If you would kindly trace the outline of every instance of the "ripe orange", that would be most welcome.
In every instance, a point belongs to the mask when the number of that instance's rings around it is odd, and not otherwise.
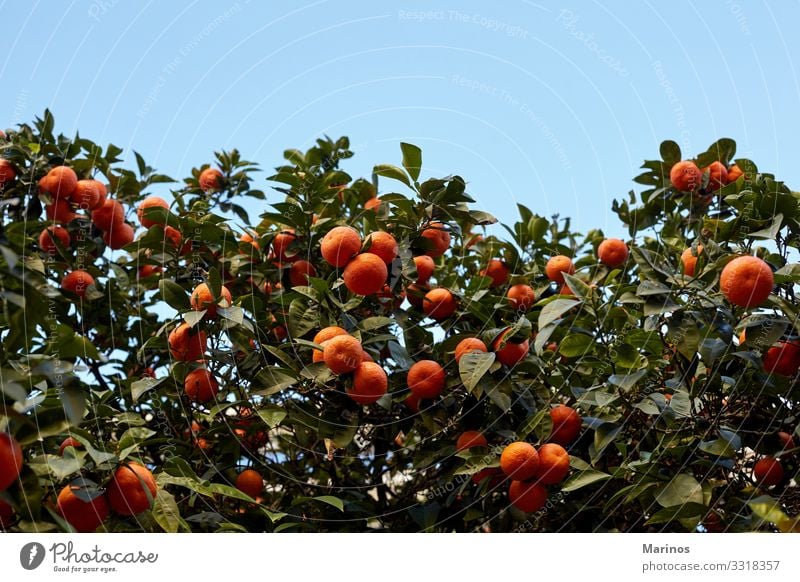
[[[451,242],[451,236],[449,231],[445,229],[444,224],[440,222],[431,222],[428,227],[422,231],[421,236],[427,243],[425,247],[425,255],[435,258],[443,255],[449,249]]]
[[[670,171],[670,180],[675,189],[684,192],[688,192],[693,191],[699,188],[702,182],[702,173],[693,161],[680,161],[673,165]]]
[[[51,169],[46,176],[39,181],[39,187],[44,191],[58,198],[68,199],[77,186],[78,181],[76,173],[70,168],[66,166],[58,166]]]
[[[377,197],[373,197],[365,202],[364,206],[366,210],[371,210],[377,212],[380,208],[381,204],[381,200]]]
[[[545,487],[539,483],[514,480],[509,487],[509,498],[512,504],[517,508],[527,513],[532,513],[541,510],[545,505],[547,501],[547,491]]]
[[[362,355],[363,349],[360,342],[354,337],[349,335],[338,335],[326,341],[324,346],[323,357],[325,363],[328,368],[336,374],[345,374],[351,372],[357,368],[362,361]]]
[[[566,447],[577,439],[580,434],[582,422],[580,415],[571,407],[560,404],[551,409],[550,414],[552,424],[552,428],[550,436],[548,440]]]
[[[527,339],[520,343],[514,343],[510,341],[505,341],[505,345],[501,347],[505,337],[511,332],[511,328],[507,328],[494,341],[492,348],[496,355],[497,361],[510,367],[514,366],[523,360],[528,355],[529,349],[529,341]]]
[[[514,309],[521,311],[527,311],[532,306],[535,301],[535,292],[529,285],[523,284],[516,284],[509,288],[507,295],[509,302]]]
[[[485,238],[480,234],[474,234],[469,238],[465,244],[465,249],[468,249],[482,242]]]
[[[720,276],[720,289],[727,299],[734,305],[747,308],[757,306],[764,302],[769,297],[774,285],[774,278],[772,270],[766,262],[756,256],[741,256],[734,259],[725,265]]]
[[[781,445],[783,450],[790,450],[796,447],[795,443],[791,434],[780,430],[777,434],[777,438]]]
[[[728,183],[734,182],[740,177],[744,175],[741,169],[735,163],[727,170],[727,177]]]
[[[446,375],[444,370],[440,364],[432,360],[421,360],[412,365],[407,374],[407,384],[412,393],[419,399],[429,399],[438,396],[443,391],[446,381]]]
[[[11,525],[13,521],[14,509],[11,505],[4,501],[0,499],[0,530],[8,529]]]
[[[406,297],[411,305],[418,310],[423,308],[424,298],[430,289],[428,285],[413,283],[406,286]]]
[[[192,402],[205,403],[215,398],[219,391],[219,384],[215,377],[205,368],[197,368],[186,375],[184,382],[184,390],[187,396]]]
[[[485,269],[480,270],[480,275],[484,277],[488,277],[493,281],[489,284],[492,289],[503,285],[508,281],[511,270],[504,262],[498,259],[491,259]]]
[[[539,464],[539,456],[537,451],[534,446],[526,442],[518,441],[511,443],[504,448],[501,454],[500,461],[500,467],[507,477],[522,481],[533,478],[536,474]]]
[[[417,273],[417,277],[416,282],[422,284],[427,283],[431,276],[432,276],[435,269],[435,264],[432,258],[426,255],[419,256],[415,256],[413,259]]]
[[[681,255],[681,259],[684,274],[689,277],[694,277],[697,263],[700,255],[703,251],[703,244],[697,244],[697,255],[694,255],[691,247],[686,248]]]
[[[259,244],[256,239],[257,235],[254,233],[248,232],[244,232],[241,236],[239,240],[244,243],[250,243],[255,249],[260,250]]]
[[[265,445],[269,439],[268,432],[261,429],[258,420],[257,414],[252,408],[245,406],[240,409],[236,421],[234,433],[241,442],[242,446],[251,451],[256,451]]]
[[[386,264],[390,264],[397,256],[399,252],[399,247],[397,241],[390,233],[383,231],[377,231],[368,235],[365,241],[369,247],[366,252],[374,254],[381,258]]]
[[[756,462],[753,469],[753,477],[758,484],[764,487],[768,487],[776,485],[782,481],[784,477],[784,471],[780,461],[772,457],[765,457]]]
[[[289,229],[284,229],[273,238],[271,246],[273,253],[278,260],[285,261],[289,258],[288,253],[291,245],[297,238],[294,229],[288,228]]]
[[[168,343],[171,356],[178,361],[191,361],[202,359],[207,345],[207,337],[204,331],[197,331],[192,329],[189,324],[184,322],[175,328],[168,336]]]
[[[441,321],[449,317],[454,314],[457,308],[457,301],[451,292],[444,288],[435,288],[426,293],[423,300],[423,310],[426,315],[437,321]]]
[[[179,230],[169,226],[164,226],[164,240],[166,244],[171,246],[176,249],[180,249],[182,241],[182,236]]]
[[[321,344],[326,341],[330,339],[339,335],[347,335],[347,331],[342,328],[338,326],[330,326],[322,329],[314,336],[313,341],[314,343]]]
[[[800,366],[800,346],[795,342],[778,341],[777,344],[769,348],[762,358],[763,362],[763,367],[766,372],[789,377],[794,376]]]
[[[95,209],[102,203],[103,197],[101,193],[105,190],[104,185],[98,181],[92,179],[88,180],[79,180],[75,188],[70,196],[72,203],[81,208],[91,210]]]
[[[715,191],[728,183],[728,170],[720,161],[715,161],[703,169],[703,173],[708,172],[709,174],[709,179],[707,187],[707,191],[711,192]]]
[[[119,222],[121,223],[113,224],[109,230],[103,233],[103,239],[108,246],[114,250],[118,250],[131,243],[135,237],[133,228],[128,224],[124,222]]]
[[[55,240],[56,238],[62,246],[68,248],[70,244],[71,239],[67,230],[60,226],[51,226],[44,229],[40,234],[38,240],[39,247],[47,254],[52,254],[57,252]]]
[[[79,441],[72,437],[66,437],[62,442],[59,448],[59,455],[63,456],[64,452],[68,447],[72,447],[76,449],[83,448],[83,446]]]
[[[469,449],[473,447],[488,447],[488,442],[484,435],[479,431],[469,430],[462,433],[458,438],[456,444],[456,452],[457,452]]]
[[[109,505],[105,495],[100,495],[88,502],[84,501],[73,492],[80,489],[76,486],[67,485],[60,492],[57,499],[57,509],[61,516],[79,533],[92,533],[109,517]]]
[[[597,250],[597,255],[601,263],[611,268],[616,268],[624,265],[628,258],[629,254],[628,248],[624,241],[616,238],[609,238],[601,242]]]
[[[569,257],[562,255],[557,255],[550,258],[547,263],[545,269],[546,276],[552,281],[559,283],[564,283],[565,281],[563,273],[566,273],[571,275],[575,273],[575,267],[572,261]]]
[[[418,413],[419,411],[419,406],[421,398],[412,393],[410,393],[404,401],[405,405],[413,412]]]
[[[352,385],[346,392],[349,397],[357,403],[363,405],[368,405],[376,402],[388,392],[388,378],[383,368],[378,364],[371,361],[365,361],[363,360],[354,370]]]
[[[159,197],[153,196],[149,196],[142,201],[138,206],[136,211],[138,219],[144,228],[149,228],[156,224],[164,224],[163,220],[145,217],[145,213],[148,209],[161,207],[159,208],[169,209],[169,205],[167,201]]]
[[[216,317],[218,304],[214,299],[214,295],[209,287],[206,283],[201,283],[193,290],[190,300],[191,307],[196,311],[206,310],[205,317],[210,318]],[[223,285],[221,288],[221,298],[219,302],[223,307],[229,307],[232,303],[232,297],[230,291]]]
[[[0,432],[0,491],[3,491],[16,481],[21,471],[23,464],[23,456],[21,447],[14,437],[5,432]]]
[[[356,230],[348,226],[338,226],[330,230],[323,238],[320,244],[320,248],[322,256],[328,263],[335,267],[343,267],[355,256],[359,253],[362,245],[362,241],[360,236]]]
[[[360,295],[372,295],[381,290],[388,276],[388,270],[385,262],[378,256],[372,253],[361,253],[352,259],[347,265],[344,270],[343,275],[344,284],[352,293]]]
[[[120,515],[135,515],[150,509],[152,501],[155,497],[157,492],[157,485],[153,475],[145,466],[135,462],[131,462],[117,468],[107,488],[107,496],[112,509]]]
[[[12,181],[16,176],[16,171],[13,165],[9,161],[4,159],[0,159],[0,186],[3,186],[7,183]]]
[[[95,283],[95,281],[91,275],[85,271],[81,270],[74,270],[63,277],[61,284],[62,290],[71,292],[81,298],[85,297],[85,295],[87,288]]]
[[[293,262],[289,270],[289,279],[292,286],[305,286],[309,284],[309,277],[314,277],[318,274],[315,268],[309,261],[303,260]]]
[[[561,445],[554,443],[545,443],[538,449],[539,461],[539,465],[536,473],[537,481],[545,485],[550,485],[560,483],[568,475],[570,468],[570,458],[568,453]]]
[[[215,168],[206,168],[200,173],[199,180],[199,184],[201,189],[207,192],[221,189],[224,181],[224,177],[221,171]]]
[[[465,338],[456,345],[454,357],[456,362],[459,362],[461,358],[464,354],[477,351],[482,352],[488,352],[487,347],[484,342],[477,338]]]
[[[237,477],[235,487],[255,500],[262,493],[264,485],[263,478],[260,473],[252,469],[244,469]]]
[[[73,211],[68,201],[63,198],[57,199],[51,204],[45,206],[45,210],[47,219],[56,222],[67,224],[76,218],[78,216]]]
[[[113,225],[123,223],[125,212],[121,204],[115,200],[107,199],[102,205],[91,213],[92,222],[100,229],[104,231],[111,230]]]
[[[193,420],[190,425],[190,429],[184,432],[185,436],[193,442],[196,446],[202,450],[210,449],[211,445],[204,437],[197,435],[204,429],[198,422]]]

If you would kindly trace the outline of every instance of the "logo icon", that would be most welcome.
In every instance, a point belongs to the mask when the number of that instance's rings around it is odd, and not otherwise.
[[[45,557],[46,552],[44,547],[42,544],[35,542],[30,542],[23,546],[20,552],[20,562],[23,568],[27,570],[33,570],[39,567],[42,563]]]

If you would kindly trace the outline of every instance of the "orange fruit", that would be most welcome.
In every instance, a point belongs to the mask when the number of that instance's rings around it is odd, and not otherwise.
[[[16,171],[13,165],[9,161],[4,159],[0,159],[0,186],[3,186],[7,183],[12,181],[16,176]]]
[[[85,295],[87,288],[95,283],[95,281],[91,275],[85,271],[81,270],[74,270],[63,277],[61,284],[62,290],[71,292],[81,298],[85,297]]]
[[[39,247],[48,254],[52,254],[57,252],[57,249],[55,239],[57,239],[61,245],[68,248],[71,240],[70,236],[67,230],[60,226],[51,226],[44,229],[40,234],[38,240]]]
[[[170,245],[176,249],[181,248],[182,236],[179,230],[169,226],[164,226],[164,240]]]
[[[480,271],[480,275],[484,277],[489,277],[492,281],[489,287],[494,288],[504,285],[508,280],[511,270],[503,261],[496,259],[491,259],[487,267]]]
[[[708,172],[709,174],[709,179],[707,187],[707,191],[711,192],[715,191],[728,183],[728,170],[720,161],[715,161],[703,169],[703,173]]]
[[[435,288],[425,294],[423,302],[423,310],[426,315],[437,321],[441,321],[449,317],[454,314],[457,308],[457,301],[451,292],[444,288]]]
[[[457,452],[469,449],[473,447],[488,447],[488,442],[484,435],[479,431],[469,430],[462,433],[458,438],[456,444],[456,452]]]
[[[562,255],[557,255],[550,258],[547,263],[545,269],[546,276],[552,281],[563,284],[565,282],[564,273],[570,274],[571,275],[575,273],[575,267],[572,261],[569,257]]]
[[[190,430],[185,431],[185,436],[191,440],[196,446],[202,450],[209,449],[211,445],[205,438],[197,435],[204,429],[198,422],[193,420],[190,426]]]
[[[597,250],[598,259],[605,265],[611,268],[616,268],[624,265],[628,258],[629,254],[628,248],[624,241],[616,238],[609,238],[601,242]]]
[[[351,372],[357,368],[362,361],[362,354],[363,350],[361,344],[355,337],[348,335],[338,335],[326,341],[324,346],[323,357],[325,363],[328,368],[336,374],[345,374]]]
[[[390,264],[399,253],[399,249],[397,241],[390,233],[383,231],[377,231],[368,235],[365,242],[368,246],[367,252],[376,255],[382,259],[386,264]]]
[[[256,239],[256,235],[254,233],[246,232],[241,235],[239,241],[245,243],[249,243],[256,249],[260,249],[259,245]]]
[[[349,333],[342,328],[338,326],[330,326],[322,329],[314,336],[313,341],[314,343],[321,344],[326,341],[334,337],[341,335],[346,335]]]
[[[561,445],[554,443],[547,443],[538,448],[539,464],[536,474],[537,481],[545,485],[550,485],[560,483],[568,475],[570,468],[570,458],[568,453]]]
[[[485,238],[480,234],[474,234],[469,238],[465,244],[465,249],[468,249],[482,242]]]
[[[697,244],[697,255],[694,255],[691,247],[686,248],[681,255],[681,262],[683,266],[683,271],[686,276],[690,277],[694,277],[699,256],[703,251],[703,244]]]
[[[325,235],[321,241],[320,246],[322,257],[331,265],[335,267],[343,267],[355,256],[359,253],[362,245],[362,241],[360,236],[356,230],[348,226],[339,226],[333,228]]]
[[[496,467],[487,467],[472,475],[471,479],[474,484],[479,485],[486,479],[492,479],[489,483],[489,488],[494,488],[502,482],[502,471]]]
[[[79,533],[92,533],[109,517],[109,505],[105,495],[100,495],[87,502],[78,497],[74,492],[81,488],[67,484],[60,492],[57,498],[57,508],[60,515]]]
[[[566,447],[577,439],[581,431],[582,420],[579,414],[572,408],[568,406],[560,404],[551,409],[550,414],[552,424],[552,428],[550,436],[548,440]]]
[[[207,337],[204,331],[196,331],[191,328],[188,323],[183,322],[168,335],[168,344],[171,356],[178,361],[191,361],[202,359],[207,345]]]
[[[292,286],[305,286],[309,284],[309,277],[313,277],[317,275],[317,272],[314,266],[309,261],[303,260],[293,262],[289,270],[289,279]]]
[[[419,411],[419,406],[421,398],[411,392],[404,401],[405,405],[413,412],[418,413]]]
[[[537,450],[530,443],[519,441],[511,443],[504,448],[501,454],[500,461],[500,467],[507,477],[522,481],[533,478],[536,474],[539,464],[539,456]]]
[[[216,317],[218,305],[210,288],[206,283],[201,283],[193,290],[190,300],[191,307],[196,311],[206,310],[205,317],[212,318]],[[224,307],[229,307],[232,303],[232,297],[230,292],[225,286],[221,286],[221,298],[219,302]]]
[[[201,189],[207,192],[221,189],[224,181],[224,177],[221,171],[215,168],[210,167],[203,170],[199,176],[199,185]]]
[[[435,264],[432,258],[426,255],[412,257],[413,259],[417,273],[417,277],[416,282],[422,284],[427,283],[431,276],[432,276],[435,269]]]
[[[250,407],[242,407],[238,414],[238,418],[235,425],[234,433],[241,442],[242,446],[251,451],[255,451],[264,446],[269,439],[268,432],[262,430],[258,423],[258,417],[256,412]]]
[[[194,402],[203,403],[207,402],[215,398],[219,391],[219,383],[207,368],[197,368],[187,374],[184,381],[184,389],[185,393],[190,400]]]
[[[159,197],[153,196],[149,196],[142,201],[138,206],[136,211],[138,219],[144,228],[149,228],[156,224],[164,224],[164,221],[153,218],[148,218],[144,215],[148,209],[155,208],[163,208],[167,210],[169,209],[169,205],[167,201]]]
[[[388,379],[385,371],[380,365],[371,361],[363,361],[355,368],[353,375],[352,387],[346,390],[347,395],[358,404],[365,405],[373,404],[386,394],[388,390]]]
[[[418,310],[423,308],[424,301],[424,297],[430,289],[428,285],[413,283],[406,286],[406,297],[411,305]]]
[[[744,175],[741,169],[735,163],[727,170],[727,179],[728,183],[734,182],[740,177]]]
[[[388,275],[388,270],[385,261],[374,253],[361,253],[352,259],[347,265],[344,270],[343,275],[344,284],[352,293],[360,295],[372,295],[380,291],[385,283]]]
[[[244,469],[237,477],[235,485],[237,489],[255,499],[262,493],[264,485],[263,478],[260,473],[252,469]]]
[[[419,399],[428,399],[436,397],[443,391],[446,381],[446,375],[444,370],[438,362],[431,360],[421,360],[412,365],[408,371],[407,376],[407,384],[412,393]]]
[[[13,517],[15,512],[13,507],[5,501],[0,500],[0,530],[7,529],[10,527],[13,521]]]
[[[519,363],[528,355],[529,349],[529,341],[527,339],[520,343],[515,343],[507,340],[504,345],[502,345],[505,337],[511,332],[511,328],[507,328],[494,341],[492,348],[496,355],[497,361],[508,366],[512,367]]]
[[[103,233],[103,239],[108,246],[114,250],[118,250],[134,241],[134,229],[128,224],[124,222],[119,222],[121,223],[113,224],[109,230]]]
[[[514,506],[522,511],[529,513],[537,512],[543,508],[547,501],[547,491],[545,487],[539,483],[514,480],[509,487],[509,499]]]
[[[63,198],[57,199],[51,204],[45,206],[45,211],[47,219],[56,222],[67,224],[76,218],[78,216],[73,211],[68,201]]]
[[[699,188],[702,182],[702,173],[694,162],[686,160],[675,163],[670,171],[670,180],[675,189],[684,192],[688,192],[693,191]]]
[[[443,255],[449,249],[451,242],[451,236],[449,231],[445,230],[443,223],[439,222],[431,222],[428,227],[422,231],[421,236],[426,242],[424,254],[431,257],[436,258]]]
[[[290,245],[295,241],[297,237],[294,229],[288,228],[290,229],[285,229],[278,233],[273,239],[271,244],[272,252],[278,260],[285,261],[289,259],[287,254],[290,249]]]
[[[0,491],[3,491],[16,481],[21,471],[23,464],[23,456],[21,447],[14,437],[5,432],[0,432]]]
[[[157,485],[153,475],[145,466],[135,462],[131,462],[117,468],[107,488],[107,497],[112,509],[120,515],[135,515],[150,509],[152,502],[157,492]]]
[[[780,375],[790,377],[794,375],[800,367],[800,346],[795,342],[778,341],[776,345],[770,347],[762,357],[763,367],[766,372]]]
[[[139,268],[138,272],[138,276],[140,279],[150,277],[154,275],[158,274],[162,272],[162,268],[160,266],[150,265],[144,265]]]
[[[125,212],[123,206],[116,200],[107,199],[102,205],[91,213],[92,222],[101,230],[106,231],[111,230],[113,225],[122,223],[124,220]]]
[[[527,311],[532,306],[535,301],[535,292],[529,285],[523,284],[517,284],[510,287],[506,295],[509,300],[509,302],[514,309],[521,311]]]
[[[465,338],[458,343],[455,349],[454,357],[456,362],[459,362],[461,358],[464,354],[477,351],[480,352],[488,352],[487,347],[484,342],[477,338]]]
[[[720,289],[727,299],[734,305],[747,308],[757,306],[764,302],[769,297],[774,285],[774,278],[772,270],[766,262],[756,256],[741,256],[734,259],[725,265],[720,276]]]
[[[381,200],[377,197],[373,197],[365,202],[364,206],[366,210],[371,210],[375,212],[379,210],[381,204]]]
[[[103,194],[105,190],[105,186],[98,181],[91,179],[89,180],[78,180],[75,188],[70,195],[71,202],[82,209],[93,210],[103,203]]]
[[[39,185],[41,189],[57,198],[61,198],[65,199],[69,198],[77,186],[78,180],[76,173],[70,168],[66,166],[58,166],[51,169],[46,176],[39,181]]]
[[[780,430],[777,434],[777,438],[781,445],[783,450],[790,450],[796,447],[795,443],[791,434]]]
[[[83,448],[83,446],[79,441],[72,437],[66,437],[62,442],[59,448],[59,455],[63,456],[65,449],[69,447],[72,447],[76,449]]]
[[[782,481],[784,477],[784,470],[779,460],[772,457],[764,457],[755,463],[753,470],[753,476],[755,480],[760,486],[767,487],[776,485]]]

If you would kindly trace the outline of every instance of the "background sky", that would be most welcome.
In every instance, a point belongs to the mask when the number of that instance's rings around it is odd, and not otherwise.
[[[50,107],[60,131],[138,151],[158,170],[178,178],[211,158],[214,150],[233,147],[268,169],[281,163],[284,148],[310,146],[319,135],[349,135],[356,157],[344,166],[353,176],[368,175],[375,163],[400,163],[399,141],[416,143],[424,149],[424,177],[457,173],[465,177],[479,206],[510,222],[516,218],[516,201],[541,214],[571,215],[579,231],[599,227],[612,234],[624,235],[610,209],[612,200],[626,195],[643,159],[658,157],[658,143],[673,138],[688,155],[700,152],[720,136],[736,139],[739,153],[799,187],[800,83],[793,55],[800,55],[800,39],[794,30],[800,17],[799,2],[776,3],[723,0],[712,2],[536,2],[521,0],[493,3],[459,0],[397,3],[320,0],[276,3],[251,1],[135,2],[108,0],[60,2],[0,0],[4,32],[0,40],[0,128],[30,120]]]

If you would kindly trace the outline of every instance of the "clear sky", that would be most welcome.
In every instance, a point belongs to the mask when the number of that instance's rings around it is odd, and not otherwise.
[[[688,153],[700,152],[719,136],[733,137],[740,152],[799,188],[800,83],[793,55],[800,55],[799,2],[724,0],[713,2],[537,2],[518,0],[491,3],[467,1],[387,2],[321,1],[269,2],[220,0],[187,2],[123,2],[115,0],[57,2],[0,0],[3,30],[0,40],[0,128],[29,120],[49,106],[55,115],[58,129],[138,151],[156,168],[178,178],[211,159],[214,149],[235,147],[268,169],[280,163],[285,147],[308,147],[318,135],[349,135],[357,155],[346,167],[353,175],[368,175],[373,163],[399,163],[399,141],[410,141],[424,148],[425,175],[462,174],[480,205],[508,222],[516,218],[515,202],[522,202],[541,214],[571,215],[580,230],[596,227],[621,235],[610,202],[626,194],[643,159],[657,157],[660,140],[675,139]]]

